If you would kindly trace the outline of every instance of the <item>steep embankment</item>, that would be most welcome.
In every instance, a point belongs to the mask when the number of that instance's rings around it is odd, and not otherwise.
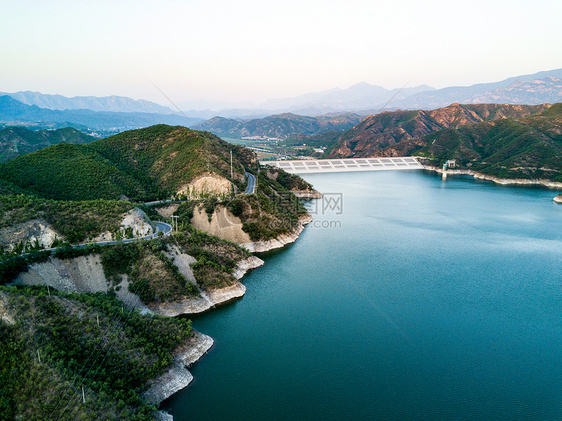
[[[131,203],[112,201],[90,201],[78,203],[72,202],[52,201],[25,196],[0,196],[0,247],[8,251],[23,250],[28,247],[39,248],[48,248],[64,241],[75,243],[87,241],[109,241],[121,238],[141,237],[153,233],[153,228],[145,213],[137,208],[132,208]]]

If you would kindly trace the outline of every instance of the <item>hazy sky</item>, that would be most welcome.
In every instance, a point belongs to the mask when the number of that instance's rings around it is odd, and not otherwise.
[[[10,92],[29,90],[68,96],[85,95],[122,95],[150,100],[169,105],[151,81],[176,102],[191,100],[260,101],[270,98],[291,96],[364,82],[391,88],[427,84],[438,87],[497,81],[509,77],[562,67],[562,0],[482,0],[470,1],[432,0],[324,0],[320,1],[298,0],[271,1],[261,0],[145,0],[125,1],[3,0],[0,12],[2,56],[0,61],[1,91]]]

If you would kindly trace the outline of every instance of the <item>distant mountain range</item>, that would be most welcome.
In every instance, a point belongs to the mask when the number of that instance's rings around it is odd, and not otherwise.
[[[35,105],[41,108],[53,110],[76,110],[80,109],[104,112],[124,112],[147,113],[171,114],[175,113],[170,108],[145,100],[135,100],[127,97],[119,96],[96,97],[92,96],[78,96],[70,98],[60,95],[43,94],[38,92],[26,91],[21,91],[14,93],[8,93],[0,92],[0,96],[7,95],[26,105]]]
[[[179,107],[189,115],[205,118],[217,116],[228,118],[261,118],[275,113],[279,114],[288,113],[314,117],[332,113],[343,113],[349,111],[363,110],[362,115],[369,114],[379,109],[392,98],[404,99],[416,93],[435,90],[431,87],[426,85],[409,88],[388,90],[380,86],[363,83],[359,83],[346,89],[336,88],[315,93],[311,93],[289,98],[270,99],[259,105],[248,103],[234,103],[203,101],[192,101],[179,103]]]
[[[333,116],[328,115],[316,117],[301,116],[289,113],[278,115],[274,115],[261,119],[242,120],[228,119],[221,117],[215,117],[193,127],[195,129],[208,131],[222,137],[231,138],[238,138],[255,136],[272,138],[285,139],[290,136],[298,134],[304,134],[311,135],[331,131],[341,131],[349,129],[359,123],[363,119],[359,116],[351,113]]]
[[[82,130],[86,128],[108,132],[139,128],[160,124],[191,126],[213,117],[221,116],[197,127],[225,137],[260,136],[283,138],[297,134],[312,136],[322,132],[332,130],[339,131],[348,129],[350,124],[361,121],[360,117],[376,114],[383,110],[431,110],[445,107],[453,103],[470,104],[488,103],[533,105],[562,102],[562,68],[533,74],[513,77],[499,82],[480,84],[464,87],[453,87],[435,89],[425,85],[409,88],[388,90],[382,87],[363,83],[356,84],[346,89],[335,89],[283,99],[271,99],[253,108],[247,103],[230,104],[238,108],[231,108],[225,103],[203,102],[200,106],[212,108],[186,111],[187,119],[169,108],[147,101],[115,96],[105,97],[79,97],[69,98],[59,95],[46,95],[36,92],[19,92],[0,96],[0,125],[34,125],[41,128],[56,128],[71,126]],[[185,109],[186,105],[196,108],[197,102],[179,103]],[[339,115],[340,122],[333,121],[333,115]],[[220,110],[212,109],[213,105],[224,107]]]
[[[82,126],[96,130],[122,130],[146,127],[157,124],[181,125],[186,126],[199,121],[188,120],[180,114],[164,114],[152,113],[95,111],[82,109],[66,110],[54,110],[42,108],[35,105],[30,106],[16,100],[9,95],[0,96],[0,121],[8,125],[25,125],[25,123],[42,123],[46,125],[56,123],[60,126]]]
[[[272,114],[292,113],[309,116],[316,116],[336,112],[351,112],[362,115],[375,114],[383,110],[433,109],[447,106],[453,103],[499,103],[535,105],[545,103],[556,103],[562,101],[562,68],[533,74],[513,77],[499,82],[435,89],[426,85],[409,88],[388,90],[379,86],[362,83],[357,84],[345,89],[334,89],[287,98],[269,100],[261,104],[251,105],[238,103],[229,105],[225,103],[199,102],[180,103],[180,107],[190,115],[206,118],[217,116],[232,118],[260,118]]]
[[[551,70],[528,75],[513,77],[500,82],[480,84],[464,87],[450,87],[428,92],[420,92],[405,99],[394,99],[390,105],[394,109],[432,109],[443,107],[453,103],[474,104],[487,103],[536,105],[546,103],[555,103],[562,102],[562,69]]]

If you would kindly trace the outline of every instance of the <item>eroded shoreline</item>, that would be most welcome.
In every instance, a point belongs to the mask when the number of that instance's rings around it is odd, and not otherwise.
[[[475,178],[494,182],[494,183],[502,185],[533,185],[542,186],[554,189],[558,189],[562,190],[562,182],[555,182],[545,179],[539,179],[535,180],[527,179],[505,179],[481,173],[476,171],[465,169],[446,169],[446,175],[469,175]],[[422,169],[443,174],[444,172],[442,168],[441,168],[424,165]]]

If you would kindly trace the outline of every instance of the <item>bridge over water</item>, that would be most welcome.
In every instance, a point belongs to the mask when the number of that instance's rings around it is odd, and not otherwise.
[[[335,159],[302,160],[272,161],[265,161],[259,162],[263,165],[269,165],[281,168],[290,173],[300,174],[363,171],[399,170],[418,169],[424,169],[416,157],[392,157],[390,158],[357,158]]]

